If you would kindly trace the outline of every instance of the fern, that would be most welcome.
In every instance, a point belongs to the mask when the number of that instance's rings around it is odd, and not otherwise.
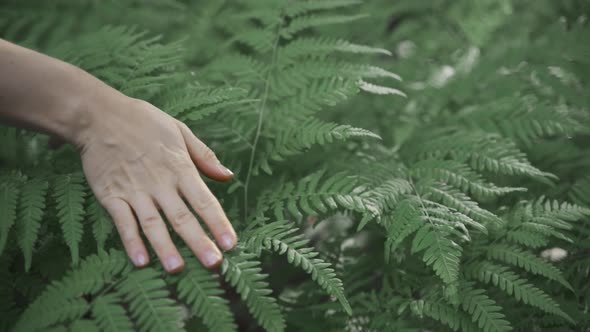
[[[266,275],[262,274],[258,261],[252,260],[255,255],[244,253],[238,255],[234,254],[226,256],[222,263],[221,270],[227,282],[236,287],[236,291],[241,295],[242,300],[246,302],[249,310],[263,328],[269,331],[283,331],[285,328],[285,322],[280,309],[275,299],[269,296],[272,291],[268,289],[268,283],[265,281]]]
[[[471,200],[468,196],[456,189],[443,183],[443,184],[428,185],[423,188],[419,187],[425,195],[425,197],[431,197],[435,200],[440,201],[441,203],[482,222],[501,224],[504,222],[497,216],[488,210],[480,208],[477,203]]]
[[[453,230],[449,226],[443,225],[425,224],[417,232],[412,242],[412,253],[424,251],[423,261],[428,265],[431,265],[436,274],[447,284],[454,288],[458,279],[460,260],[462,248],[449,237]]]
[[[557,315],[564,318],[573,323],[573,320],[564,312],[560,309],[559,304],[548,295],[540,289],[532,285],[505,267],[488,262],[483,262],[477,265],[470,266],[467,273],[473,278],[486,283],[490,283],[506,292],[507,294],[515,297],[519,301],[539,308],[547,313]]]
[[[20,212],[19,216],[20,222],[17,229],[18,237],[18,243],[23,253],[25,260],[25,270],[29,270],[31,266],[34,247],[38,237],[45,206],[45,198],[48,188],[48,183],[44,181],[33,179],[25,184],[21,190],[21,199],[19,209]]]
[[[136,2],[5,0],[0,11],[1,37],[77,65],[129,96],[145,100],[185,123],[237,174],[229,186],[207,183],[225,209],[240,238],[239,251],[226,253],[220,272],[205,270],[177,236],[172,238],[184,256],[185,271],[168,276],[153,256],[152,266],[137,271],[124,254],[111,221],[84,180],[78,153],[70,147],[48,149],[46,136],[20,129],[0,127],[0,309],[4,314],[0,330],[47,331],[303,330],[308,331],[432,331],[585,330],[588,325],[588,240],[590,151],[587,143],[590,130],[589,99],[584,89],[588,80],[588,43],[580,43],[589,33],[587,2],[538,0],[534,5],[512,0],[434,2],[333,0],[159,1],[137,6]]]
[[[100,296],[93,301],[93,304],[91,309],[94,320],[100,329],[106,331],[133,331],[133,325],[126,313],[126,311],[115,294],[107,294]]]
[[[273,144],[264,154],[271,159],[281,161],[285,159],[289,156],[300,154],[305,150],[315,144],[322,145],[338,140],[346,140],[352,137],[367,137],[378,138],[380,137],[366,130],[345,125],[339,125],[332,123],[323,123],[315,119],[311,119],[289,129],[281,132]],[[263,159],[260,163],[263,168],[267,173],[271,173],[268,166],[268,161]]]
[[[329,294],[337,299],[349,315],[353,312],[345,296],[342,281],[337,278],[329,263],[317,257],[319,254],[312,249],[306,246],[309,242],[300,234],[296,236],[297,229],[285,222],[274,222],[259,228],[254,232],[248,236],[248,242],[245,244],[250,251],[259,255],[262,249],[272,250],[282,255],[285,254],[289,263],[300,267],[311,275],[312,279]]]
[[[534,274],[540,275],[552,280],[556,281],[571,290],[573,290],[572,286],[566,281],[562,275],[561,271],[554,266],[544,261],[532,253],[522,250],[517,247],[501,244],[489,246],[487,253],[488,257],[500,261],[523,268],[525,270]]]
[[[178,282],[177,287],[179,298],[184,301],[192,307],[191,311],[201,318],[205,324],[210,330],[217,331],[236,331],[237,327],[233,320],[233,316],[230,309],[227,301],[222,297],[223,291],[220,286],[215,277],[198,263],[192,260],[185,269]]]
[[[352,177],[348,177],[337,174],[327,178],[321,183],[324,172],[317,172],[302,180],[296,185],[292,183],[287,183],[283,187],[270,191],[264,195],[259,203],[262,211],[272,208],[275,216],[279,220],[286,220],[284,211],[285,207],[289,212],[295,216],[301,216],[299,208],[304,212],[313,215],[317,214],[341,207],[362,213],[368,218],[376,216],[379,212],[373,202],[364,195],[362,187],[356,187],[356,180]]]
[[[439,180],[442,182],[447,183],[466,192],[470,192],[477,197],[494,197],[518,191],[526,191],[526,188],[520,188],[498,187],[492,184],[485,183],[479,175],[463,164],[452,161],[428,160],[423,160],[413,165],[409,173],[418,178],[426,177]]]
[[[76,265],[79,259],[79,244],[82,239],[83,227],[82,223],[84,216],[84,202],[86,194],[83,184],[84,180],[81,174],[68,174],[60,176],[56,181],[55,186],[54,196],[57,203],[58,216],[66,243],[70,249],[73,264]]]
[[[467,314],[457,310],[443,301],[419,300],[411,302],[410,306],[414,313],[420,316],[426,316],[438,321],[456,331],[460,329],[463,331],[477,331],[478,327],[473,323],[471,319]]]
[[[16,214],[19,195],[19,192],[15,184],[5,180],[0,185],[0,211],[2,211],[0,215],[0,256],[5,248],[9,233],[16,220]]]
[[[105,246],[105,243],[111,234],[113,230],[113,223],[111,219],[108,215],[104,208],[99,204],[98,200],[92,199],[87,209],[88,216],[88,220],[92,223],[92,229],[93,235],[96,240],[97,246],[98,251],[103,250]]]
[[[37,331],[54,324],[80,318],[91,308],[84,299],[80,298],[80,294],[92,294],[99,291],[120,274],[129,271],[131,267],[123,253],[112,251],[107,255],[91,256],[83,261],[75,270],[70,272],[60,281],[53,282],[27,309],[20,317],[15,327],[15,331]]]
[[[166,284],[160,277],[158,272],[150,268],[136,271],[129,273],[121,283],[117,286],[117,292],[125,301],[129,303],[129,308],[131,315],[134,319],[140,331],[181,331],[183,325],[181,320],[180,311],[173,300],[169,298],[169,292],[164,288]]]
[[[487,296],[483,290],[474,288],[470,284],[462,285],[461,296],[461,305],[462,309],[472,315],[473,321],[477,323],[479,328],[485,331],[509,331],[513,329],[500,310],[501,308],[491,299]]]

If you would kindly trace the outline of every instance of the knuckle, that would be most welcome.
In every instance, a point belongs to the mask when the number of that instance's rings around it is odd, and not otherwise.
[[[216,204],[218,204],[217,201],[213,195],[202,195],[196,199],[195,205],[195,209],[202,211],[203,210],[207,210],[215,207]]]
[[[183,226],[191,222],[193,217],[193,215],[187,210],[182,210],[173,214],[173,216],[171,220],[172,225],[174,228],[178,228]]]
[[[203,158],[210,160],[217,160],[217,158],[214,152],[210,148],[203,144],[203,146],[201,149],[201,154]]]
[[[160,217],[156,215],[149,215],[142,219],[142,224],[143,228],[150,228],[157,227],[160,223]]]
[[[182,121],[178,121],[179,126],[184,130],[190,132],[192,132],[188,126],[183,122]]]

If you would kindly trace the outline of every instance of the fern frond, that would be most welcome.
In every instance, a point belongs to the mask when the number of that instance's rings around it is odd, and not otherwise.
[[[104,249],[105,243],[111,234],[114,228],[113,222],[108,214],[95,197],[94,196],[91,200],[87,210],[88,219],[92,224],[92,230],[94,238],[97,244],[97,250],[99,251]]]
[[[80,319],[73,322],[69,325],[69,329],[65,329],[63,330],[64,332],[69,331],[74,331],[95,332],[99,332],[101,331],[99,327],[94,321],[85,319]],[[58,328],[60,327],[55,327]]]
[[[323,145],[331,143],[336,140],[346,140],[353,137],[367,137],[380,139],[379,136],[367,130],[346,125],[340,125],[333,123],[328,123],[315,119],[309,119],[303,123],[281,131],[271,147],[265,153],[265,159],[259,162],[262,164],[267,163],[266,158],[278,161],[282,161],[287,157],[299,154],[314,145]]]
[[[385,243],[385,259],[387,263],[389,260],[390,254],[394,252],[403,241],[409,236],[424,226],[424,222],[420,219],[420,214],[417,207],[413,204],[411,200],[402,200],[397,206],[390,217],[384,218],[384,223],[387,230],[387,239]]]
[[[119,90],[129,95],[143,96],[150,91],[161,86],[163,80],[172,77],[168,67],[181,64],[182,60],[182,47],[180,41],[163,45],[159,43],[160,37],[146,38],[146,32],[136,32],[134,28],[108,26],[91,33],[84,34],[82,38],[65,43],[56,51],[59,57],[75,64],[104,80]]]
[[[124,280],[117,287],[117,292],[129,305],[129,309],[139,331],[182,331],[182,327],[181,312],[175,301],[170,298],[169,291],[165,288],[166,284],[157,271],[151,268],[145,268],[143,269],[134,271],[126,275]]]
[[[562,109],[541,103],[536,96],[526,96],[518,98],[506,98],[499,100],[494,100],[493,104],[483,105],[478,105],[477,109],[471,109],[467,110],[456,119],[474,128],[479,128],[491,132],[496,132],[508,137],[516,139],[530,146],[534,139],[556,135],[567,135],[572,133],[577,126],[574,121],[568,113]]]
[[[273,49],[275,37],[275,33],[274,29],[264,28],[266,29],[253,29],[242,32],[236,35],[232,40],[239,42],[248,46],[256,52],[262,54],[269,52]]]
[[[437,224],[449,225],[464,233],[466,240],[470,241],[471,237],[467,225],[479,231],[484,234],[488,233],[486,226],[479,222],[464,214],[446,206],[445,205],[422,198],[421,201],[424,206],[421,208],[422,217],[425,221]]]
[[[134,327],[132,322],[128,317],[125,309],[118,298],[115,294],[106,294],[100,296],[93,300],[91,311],[92,312],[92,316],[98,327],[103,331],[134,331]]]
[[[254,259],[255,255],[242,252],[240,253],[226,254],[221,266],[221,270],[227,282],[231,284],[241,296],[242,299],[246,304],[249,310],[263,328],[270,332],[279,331],[284,331],[285,327],[285,322],[281,312],[281,309],[274,298],[269,295],[273,292],[268,288],[268,284],[265,280],[267,275],[261,273],[260,263]]]
[[[407,152],[409,158],[426,159],[430,158],[443,159],[448,157],[454,160],[468,164],[473,170],[490,172],[495,174],[516,175],[522,175],[545,181],[546,177],[556,179],[552,174],[544,172],[531,165],[526,156],[516,145],[513,141],[496,134],[490,134],[477,131],[469,133],[458,131],[450,133],[435,131],[423,139],[410,145]]]
[[[448,160],[442,160],[428,159],[417,162],[409,170],[411,175],[417,178],[430,178],[438,180],[442,182],[447,183],[466,192],[470,192],[474,195],[480,197],[493,197],[520,191],[526,191],[526,188],[498,187],[491,183],[485,183],[482,177],[471,169],[466,165],[459,162]]]
[[[573,290],[572,286],[564,278],[561,271],[550,263],[546,262],[537,256],[531,253],[514,246],[502,244],[494,244],[487,248],[487,256],[492,259],[520,267],[529,272],[534,274],[543,276],[547,278],[558,282],[569,289]]]
[[[355,15],[325,15],[311,14],[309,15],[299,16],[290,21],[287,27],[281,29],[281,36],[286,39],[290,39],[294,37],[294,35],[306,29],[315,28],[327,25],[349,23],[366,17],[368,16],[363,14]]]
[[[362,3],[362,1],[356,0],[324,0],[320,1],[307,1],[289,2],[283,9],[284,14],[288,17],[292,17],[308,13],[314,11],[334,9],[342,7],[347,7],[360,4]]]
[[[547,313],[557,315],[573,323],[575,322],[559,307],[561,306],[542,290],[527,282],[527,281],[511,271],[507,268],[490,262],[481,262],[467,267],[466,274],[471,278],[484,283],[489,283],[499,288],[517,300],[538,308]]]
[[[569,195],[572,201],[579,205],[584,206],[590,207],[590,175],[582,178],[576,181],[576,182],[571,189]]]
[[[229,102],[237,102],[246,96],[247,90],[239,88],[227,87],[229,88],[206,89],[190,86],[186,89],[179,90],[181,92],[172,91],[170,95],[165,96],[165,101],[162,109],[169,114],[176,118],[181,118],[190,117],[191,120],[195,121],[197,116],[201,118],[205,115],[202,109],[206,106],[210,108],[211,106]]]
[[[438,201],[460,212],[473,218],[474,220],[482,222],[488,222],[501,225],[505,222],[490,211],[480,208],[477,203],[471,200],[468,196],[452,187],[445,184],[431,184],[433,185],[422,186],[418,186],[419,191],[423,191],[424,197]]]
[[[392,88],[378,85],[361,80],[358,80],[357,83],[359,88],[364,91],[367,92],[374,94],[381,95],[398,95],[402,97],[407,97],[407,95],[403,92],[397,89]]]
[[[95,294],[121,274],[130,271],[132,267],[124,253],[117,251],[112,251],[108,254],[93,255],[83,260],[76,269],[68,273],[62,280],[53,282],[34,302],[29,305],[27,309],[20,317],[15,327],[15,331],[31,332],[41,330],[51,325],[81,318],[89,309],[89,304],[80,296],[84,294]]]
[[[230,75],[234,77],[251,80],[255,79],[257,84],[264,81],[263,74],[267,72],[269,69],[267,64],[247,55],[225,55],[207,65],[206,70],[208,74],[212,76],[212,79],[216,79],[220,81],[224,81],[224,75]]]
[[[249,235],[245,245],[250,251],[259,255],[262,249],[274,251],[281,255],[285,254],[289,263],[295,266],[299,266],[306,272],[311,274],[313,280],[329,294],[337,299],[348,314],[352,314],[352,310],[348,301],[345,296],[342,281],[336,277],[331,264],[317,257],[319,254],[311,248],[307,246],[309,241],[301,234],[295,234],[298,230],[287,222],[278,221],[263,226],[257,229]]]
[[[55,188],[53,194],[57,203],[57,212],[63,233],[64,238],[66,243],[70,249],[73,264],[77,266],[79,259],[79,244],[82,238],[83,230],[84,204],[86,193],[86,189],[84,185],[85,181],[82,174],[77,173],[75,174],[68,174],[59,176],[55,182]]]
[[[378,214],[383,215],[387,212],[396,208],[398,202],[407,194],[413,191],[411,184],[407,180],[398,178],[393,178],[388,180],[382,181],[375,187],[371,188],[371,190],[366,192],[366,196],[370,199],[380,212]]]
[[[379,211],[370,198],[364,193],[366,189],[357,185],[357,178],[340,173],[332,175],[329,177],[324,177],[324,171],[313,173],[296,184],[289,182],[284,184],[278,188],[267,192],[260,197],[258,210],[262,212],[272,208],[277,220],[286,220],[285,215],[285,209],[294,216],[299,217],[302,215],[300,210],[311,215],[317,215],[320,213],[325,213],[330,210],[335,210],[341,207],[345,209],[356,211],[362,214],[367,218],[372,218],[378,216]]]
[[[351,43],[347,41],[339,39],[334,39],[323,37],[318,38],[299,38],[292,41],[288,44],[280,48],[278,52],[278,64],[291,64],[297,57],[321,57],[333,52],[338,52],[358,54],[377,54],[392,55],[388,50],[362,45]]]
[[[483,223],[488,222],[499,224],[503,224],[503,220],[491,212],[487,210],[480,208],[477,203],[473,201],[466,195],[452,187],[444,184],[440,184],[435,186],[428,186],[425,190],[426,194],[425,197],[431,198],[442,203],[442,206],[449,207],[457,211],[466,216],[473,218],[474,221]]]
[[[411,311],[421,317],[424,316],[429,317],[450,327],[454,331],[461,329],[463,332],[480,331],[477,325],[473,324],[471,317],[455,308],[442,300],[437,300],[435,301],[427,299],[423,299],[421,300],[416,300],[411,302],[410,305]]]
[[[354,81],[359,88],[361,83],[359,83],[361,78],[391,78],[397,80],[402,80],[398,75],[380,67],[347,63],[334,63],[327,61],[313,61],[309,60],[302,64],[274,71],[270,77],[270,82],[273,88],[273,92],[274,98],[278,99],[295,95],[300,91],[304,90],[315,80],[335,78]]]
[[[528,230],[524,230],[520,229],[507,232],[506,236],[508,241],[527,247],[534,248],[539,248],[545,246],[550,242],[546,235]]]
[[[17,226],[17,239],[19,246],[22,250],[25,261],[25,270],[28,271],[31,266],[34,247],[38,237],[38,233],[41,226],[41,221],[44,214],[46,196],[49,184],[46,181],[38,179],[33,179],[24,184],[21,190],[21,197],[19,207],[19,222]]]
[[[227,300],[220,296],[224,293],[215,275],[204,268],[194,259],[184,259],[187,263],[182,273],[179,277],[179,281],[176,287],[179,298],[186,303],[191,306],[191,312],[197,315],[211,331],[218,331],[222,332],[231,331],[237,331],[237,327],[233,319],[232,313]]]
[[[325,106],[335,106],[347,100],[358,93],[359,89],[354,81],[344,79],[340,77],[334,77],[327,79],[314,79],[299,90],[297,94],[286,98],[282,103],[282,107],[277,110],[277,116],[283,116],[287,114],[303,119],[321,110]],[[288,92],[284,94],[290,94],[290,89]]]
[[[13,331],[22,332],[46,331],[46,328],[57,323],[69,321],[80,318],[89,310],[89,304],[84,299],[78,298],[72,299],[54,301],[46,308],[46,310],[30,318],[32,321],[24,322],[21,318],[15,327]]]
[[[423,260],[427,265],[432,267],[436,274],[442,279],[444,283],[455,287],[458,280],[459,272],[460,259],[462,252],[462,247],[453,241],[450,237],[452,230],[448,225],[444,225],[424,224],[417,232],[412,242],[412,253],[416,253],[424,251]]]
[[[540,197],[534,202],[530,204],[530,216],[534,222],[550,226],[555,228],[568,230],[572,228],[571,222],[581,220],[590,215],[590,209],[582,206],[580,206],[566,202],[561,202],[554,200],[548,200],[544,197]]]
[[[461,288],[460,295],[461,306],[463,310],[471,314],[474,322],[477,321],[479,328],[487,332],[494,332],[511,331],[512,327],[503,314],[500,306],[486,295],[484,290],[475,288],[470,284],[463,284]]]
[[[19,198],[19,191],[16,185],[8,180],[2,180],[0,183],[0,256],[2,255],[8,238],[9,233],[16,220],[18,200]]]

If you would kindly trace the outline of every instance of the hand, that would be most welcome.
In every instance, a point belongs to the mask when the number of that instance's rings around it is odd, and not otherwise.
[[[229,250],[235,246],[237,237],[220,204],[203,181],[195,165],[207,176],[216,180],[225,181],[232,179],[233,173],[220,164],[213,152],[191,132],[188,127],[147,102],[118,95],[98,109],[87,113],[92,115],[86,129],[81,132],[76,142],[80,149],[83,166],[88,182],[99,201],[111,215],[129,256],[136,266],[145,266],[150,259],[139,233],[140,227],[168,273],[182,270],[184,262],[173,242],[159,211],[161,209],[177,234],[182,238],[205,267],[214,268],[221,262],[222,256],[216,245],[207,235],[182,198],[194,209],[205,223],[222,249]]]

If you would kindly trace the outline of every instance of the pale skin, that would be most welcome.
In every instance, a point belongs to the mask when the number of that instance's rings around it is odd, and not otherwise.
[[[79,151],[87,181],[98,200],[111,216],[127,253],[133,263],[139,267],[149,264],[149,255],[140,233],[144,234],[167,272],[177,272],[183,269],[184,261],[173,242],[160,212],[164,214],[174,230],[184,241],[204,266],[211,268],[218,266],[222,258],[221,250],[230,250],[236,245],[237,236],[220,204],[201,178],[200,173],[219,181],[229,181],[234,174],[219,162],[214,153],[184,124],[147,102],[126,96],[81,69],[61,61],[0,39],[0,122],[49,134],[74,145]],[[189,208],[197,213],[206,225],[201,225]],[[203,227],[207,227],[214,238],[210,239]]]

